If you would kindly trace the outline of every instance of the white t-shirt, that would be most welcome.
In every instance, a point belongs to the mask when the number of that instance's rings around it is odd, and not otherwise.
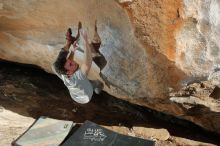
[[[68,89],[73,100],[77,102],[77,103],[84,104],[88,103],[91,99],[93,94],[93,89],[92,85],[85,75],[82,72],[80,68],[71,76],[69,77],[66,75],[62,74],[58,74],[54,68],[54,66],[53,65],[52,69],[57,76],[62,80]]]

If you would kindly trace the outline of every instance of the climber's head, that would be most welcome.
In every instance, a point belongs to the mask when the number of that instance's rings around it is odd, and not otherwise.
[[[79,67],[79,66],[75,61],[71,59],[67,59],[65,65],[64,63],[65,74],[69,76],[73,74]]]

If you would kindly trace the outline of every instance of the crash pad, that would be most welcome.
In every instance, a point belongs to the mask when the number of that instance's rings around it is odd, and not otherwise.
[[[11,144],[14,146],[56,146],[60,145],[69,133],[72,128],[75,124],[71,121],[58,120],[46,117],[40,117],[39,119],[35,121],[29,129],[16,140]]]
[[[120,134],[117,133],[102,127],[90,121],[86,121],[85,123],[70,136],[69,137],[61,146],[154,146],[155,144],[155,142],[151,140],[149,140],[133,137]]]

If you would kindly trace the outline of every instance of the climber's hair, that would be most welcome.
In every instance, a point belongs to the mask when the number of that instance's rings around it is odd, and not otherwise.
[[[61,50],[54,64],[54,67],[57,73],[60,74],[66,74],[66,68],[65,70],[64,66],[66,62],[66,58],[68,54],[68,52],[63,50]]]

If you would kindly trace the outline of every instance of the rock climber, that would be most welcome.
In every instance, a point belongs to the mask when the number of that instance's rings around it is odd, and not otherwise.
[[[91,47],[91,45],[97,45],[96,49],[100,47],[100,41],[99,43],[96,37],[94,43],[89,43],[88,37],[87,30],[83,29],[82,26],[81,22],[79,22],[78,27],[78,32],[76,36],[77,37],[72,37],[72,32],[70,28],[67,30],[66,35],[66,42],[65,46],[61,49],[57,58],[52,67],[53,70],[56,74],[64,83],[68,89],[70,94],[71,98],[78,103],[83,104],[88,103],[91,99],[93,94],[93,90],[96,94],[99,94],[103,88],[103,84],[99,81],[98,80],[94,81],[90,81],[87,77],[92,65],[92,52],[97,51],[95,52],[99,53],[98,51]],[[81,39],[82,45],[84,49],[84,55],[83,62],[80,67],[79,65],[74,59],[74,54],[78,47],[78,46],[77,42],[80,37]],[[97,28],[95,23],[95,31],[97,34]],[[74,46],[70,49],[71,45]],[[95,36],[97,35],[96,33]]]

